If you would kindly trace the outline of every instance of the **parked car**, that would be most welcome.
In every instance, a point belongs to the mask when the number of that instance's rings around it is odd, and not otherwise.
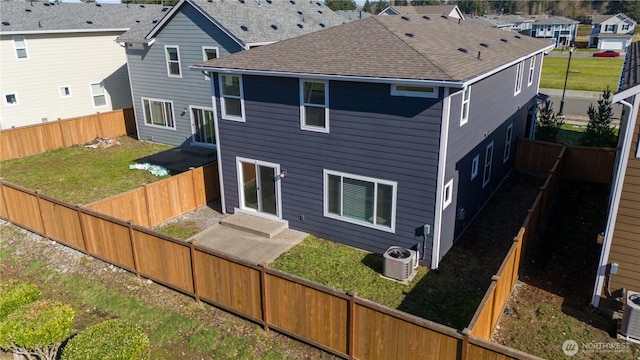
[[[606,51],[602,51],[594,53],[593,56],[594,57],[619,57],[620,55],[619,51],[607,50]]]

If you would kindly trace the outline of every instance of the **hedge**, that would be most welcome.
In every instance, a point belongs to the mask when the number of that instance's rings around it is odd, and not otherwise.
[[[71,339],[63,349],[61,359],[64,360],[92,360],[96,359],[111,360],[145,360],[150,358],[150,342],[147,336],[139,325],[120,319],[112,319],[94,325],[86,329]]]
[[[0,284],[0,321],[3,321],[11,313],[21,306],[38,301],[41,294],[37,286],[31,283],[23,283],[15,281],[10,281]]]

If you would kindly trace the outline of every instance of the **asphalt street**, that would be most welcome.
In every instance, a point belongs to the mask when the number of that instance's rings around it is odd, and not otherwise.
[[[597,102],[601,93],[595,92],[580,92],[567,90],[565,94],[564,114],[566,119],[578,122],[588,122],[589,119],[587,113],[590,103],[597,107]],[[551,96],[549,97],[553,104],[553,108],[556,112],[559,111],[562,98],[562,90],[548,89],[540,89],[539,92]],[[613,105],[614,117],[615,120],[619,120],[621,115],[622,105],[616,104]]]

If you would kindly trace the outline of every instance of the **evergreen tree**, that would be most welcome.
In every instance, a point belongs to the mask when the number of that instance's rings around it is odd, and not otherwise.
[[[582,144],[586,146],[595,146],[599,147],[616,146],[616,142],[617,140],[614,134],[614,129],[611,124],[613,113],[610,87],[607,87],[598,101],[598,105],[596,109],[591,103],[587,112],[590,119],[585,132],[583,135]]]
[[[370,4],[369,0],[365,0],[365,3],[363,4],[362,11],[369,13],[371,13],[373,12],[373,8],[371,2]]]
[[[539,111],[535,137],[538,140],[551,142],[555,142],[561,126],[564,125],[564,119],[556,114],[553,109],[553,104],[550,100],[546,100],[544,104]]]
[[[325,0],[325,5],[334,11],[339,10],[355,10],[356,8],[356,4],[354,0]]]

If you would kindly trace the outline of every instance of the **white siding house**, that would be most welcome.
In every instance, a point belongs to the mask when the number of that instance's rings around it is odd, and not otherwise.
[[[620,50],[624,51],[631,43],[632,38],[636,22],[622,13],[614,15],[606,15],[594,16],[592,23],[592,32],[589,38],[589,47],[594,47],[603,50]]]
[[[133,24],[160,18],[165,14],[161,6],[147,5],[143,7],[118,4],[72,4],[5,2],[2,6],[0,32],[0,109],[0,128],[5,129],[124,108],[132,107],[125,50],[114,40]]]

